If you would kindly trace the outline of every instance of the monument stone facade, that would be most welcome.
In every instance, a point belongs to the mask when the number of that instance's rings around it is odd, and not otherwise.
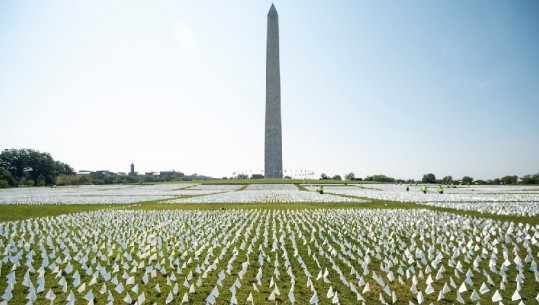
[[[272,4],[267,16],[267,47],[266,70],[266,104],[265,137],[265,178],[283,178],[282,151],[281,105],[280,71],[279,56],[279,38],[278,15],[274,5]]]

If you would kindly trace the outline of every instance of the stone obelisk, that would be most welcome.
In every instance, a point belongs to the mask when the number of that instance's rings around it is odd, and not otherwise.
[[[283,178],[282,153],[281,109],[280,69],[279,60],[279,38],[278,15],[274,5],[272,4],[267,17],[267,47],[266,70],[266,111],[265,134],[265,178]]]

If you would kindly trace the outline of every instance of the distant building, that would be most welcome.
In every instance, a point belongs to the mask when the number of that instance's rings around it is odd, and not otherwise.
[[[91,174],[92,171],[86,170],[80,170],[75,174],[80,175],[87,175]]]
[[[137,174],[137,172],[135,172],[135,168],[133,162],[130,167],[130,171],[129,175],[132,176],[136,176]]]
[[[152,172],[145,172],[145,175],[148,176],[152,176],[157,175],[157,172],[156,172],[150,171]]]

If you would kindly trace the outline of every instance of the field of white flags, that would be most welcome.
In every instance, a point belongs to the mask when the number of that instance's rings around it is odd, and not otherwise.
[[[352,198],[327,194],[322,195],[314,191],[301,191],[293,184],[250,184],[244,190],[236,191],[224,192],[202,196],[169,200],[162,203],[286,203],[290,202],[303,203],[307,202],[312,203],[335,202],[366,202],[367,200],[356,198]]]
[[[529,216],[539,216],[539,187],[535,186],[459,186],[455,188],[444,187],[442,195],[437,192],[437,185],[430,185],[427,190],[427,194],[421,193],[421,186],[411,185],[409,191],[406,191],[406,185],[382,184],[367,184],[365,185],[340,185],[332,186],[328,185],[325,189],[326,193],[360,197],[382,200],[387,200],[403,202],[412,202],[439,207],[504,215]],[[318,187],[314,185],[305,187],[314,192]]]
[[[301,191],[293,184],[252,184],[245,187],[241,185],[232,185],[176,184],[159,184],[155,185],[123,185],[101,186],[90,186],[47,188],[16,188],[0,190],[0,204],[126,204],[151,201],[159,201],[163,203],[242,203],[315,202],[365,202],[365,200],[334,195],[321,195],[316,192]]]
[[[422,209],[394,210],[341,209],[279,210],[252,209],[215,211],[193,210],[140,211],[116,209],[86,212],[0,223],[0,304],[297,304],[537,304],[539,300],[539,226],[534,226]]]
[[[415,184],[408,192],[405,185],[325,185],[325,194],[316,193],[317,185],[271,184],[222,185],[182,184],[90,186],[50,188],[19,188],[0,190],[0,204],[5,206],[3,213],[13,204],[47,205],[84,204],[126,204],[154,202],[166,208],[168,204],[203,204],[254,203],[255,208],[242,210],[127,210],[123,207],[85,212],[0,223],[0,304],[329,304],[539,304],[539,275],[536,262],[539,258],[539,226],[421,209],[364,210],[360,209],[264,209],[275,203],[357,203],[357,207],[375,200],[385,200],[419,204],[500,215],[539,216],[539,188],[524,186],[462,186],[444,189],[444,194],[438,194],[433,184],[424,195]]]
[[[241,186],[214,186],[210,188],[196,184],[159,184],[155,185],[101,185],[97,186],[91,185],[86,186],[50,188],[46,187],[32,188],[15,188],[0,190],[0,204],[123,204],[150,201],[171,199],[183,196],[193,196],[216,193],[237,189]]]
[[[412,185],[408,192],[405,185],[381,184],[339,185],[325,185],[325,194],[321,195],[316,192],[318,185],[304,185],[305,189],[292,184],[206,185],[207,184],[185,183],[181,184],[133,185],[91,186],[48,188],[16,188],[0,190],[0,205],[15,204],[45,205],[52,204],[127,204],[154,201],[164,204],[185,204],[211,203],[216,204],[239,203],[320,203],[367,202],[371,199],[423,204],[438,207],[502,215],[527,216],[539,216],[539,187],[529,186],[459,186],[455,188],[444,188],[444,194],[438,194],[436,185],[430,185],[426,194],[421,193],[420,186]]]

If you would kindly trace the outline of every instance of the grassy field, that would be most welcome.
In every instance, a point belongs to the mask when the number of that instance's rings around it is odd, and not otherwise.
[[[308,304],[315,289],[322,304],[331,304],[333,299],[326,296],[330,288],[339,294],[340,304],[361,304],[347,286],[340,282],[345,279],[355,284],[367,304],[378,304],[380,296],[391,304],[391,295],[386,295],[370,274],[365,274],[360,263],[349,257],[351,250],[362,252],[373,260],[367,269],[383,275],[382,270],[393,262],[400,262],[391,267],[394,273],[399,265],[427,270],[428,264],[408,263],[404,250],[411,245],[415,252],[429,253],[429,264],[435,253],[444,253],[444,266],[456,246],[485,245],[473,232],[495,225],[505,228],[510,224],[539,225],[539,217],[508,216],[384,200],[372,200],[368,202],[332,203],[291,203],[163,204],[158,201],[149,201],[132,204],[96,205],[85,204],[45,205],[0,205],[0,222],[37,218],[13,225],[9,238],[0,237],[6,246],[11,237],[22,234],[23,238],[15,241],[20,247],[40,253],[43,248],[27,241],[43,241],[52,262],[55,258],[59,266],[66,266],[65,249],[76,249],[71,255],[77,259],[70,264],[81,273],[81,282],[88,286],[78,293],[70,274],[45,271],[46,290],[38,294],[34,304],[50,304],[43,296],[50,288],[58,297],[53,304],[65,304],[68,293],[72,290],[79,304],[87,304],[83,297],[92,290],[96,304],[108,304],[107,294],[97,292],[104,287],[114,295],[113,304],[127,304],[123,299],[127,293],[136,298],[135,286],[145,293],[145,304],[164,304],[176,283],[179,287],[171,304],[178,304],[186,293],[189,298],[188,304],[204,304],[212,289],[219,288],[220,297],[215,304],[228,304],[232,296],[230,289],[240,277],[240,269],[247,268],[236,295],[239,304],[245,304],[249,293],[253,293],[254,304],[290,304],[288,297],[292,279],[288,272],[294,274],[296,304]],[[463,280],[466,270],[488,270],[488,255],[474,266],[472,258],[482,256],[470,249],[454,257],[464,266],[461,275],[450,269],[431,285],[437,292],[425,297],[425,304],[456,304],[454,293]],[[116,294],[114,285],[98,276],[95,284],[86,266],[102,265],[111,270],[116,263],[121,271],[112,275],[125,282],[125,277],[135,276],[134,284],[125,285],[125,292]],[[13,291],[13,304],[25,303],[31,291],[20,284],[28,276],[32,285],[37,285],[39,273],[27,273],[24,258],[16,275],[17,286]],[[418,303],[409,278],[402,284],[384,277],[387,287],[399,296],[396,304]],[[525,304],[532,304],[539,289],[532,270],[523,270],[526,285],[520,292]],[[503,292],[504,304],[519,304],[508,301],[516,287],[517,270],[512,266],[507,273],[509,280]],[[14,267],[9,257],[1,265],[0,296],[7,287],[6,277]],[[423,238],[416,233],[424,231],[446,240],[445,228],[457,239],[452,247],[434,238]],[[453,277],[457,284],[443,301],[436,302],[437,294]],[[143,283],[144,268],[161,265],[167,268]],[[491,291],[479,300],[481,304],[488,304],[501,279],[492,275],[497,286],[489,286]],[[514,240],[509,243],[511,251],[523,259],[529,254],[523,247],[516,250]],[[364,292],[365,287],[350,270],[352,264],[370,286],[370,291]],[[80,244],[64,248],[52,245],[52,241],[61,243],[72,238]],[[297,258],[303,258],[305,266],[312,274],[312,287],[305,287],[309,280]],[[417,290],[426,291],[426,273],[420,272]],[[473,279],[475,290],[486,279],[477,271]],[[26,229],[41,227],[49,236],[29,234]],[[273,302],[268,300],[275,291],[269,284],[275,280],[280,291]],[[67,277],[69,289],[63,293],[58,277]],[[146,252],[155,259],[129,259]],[[496,250],[501,260],[506,244],[498,244]],[[220,270],[231,269],[218,286]],[[327,279],[314,279],[326,269],[330,270]],[[254,180],[233,182],[244,185],[239,190],[246,189]],[[43,218],[61,215],[67,225],[57,224],[58,218]],[[465,303],[470,303],[471,289],[463,294]],[[44,260],[38,255],[33,258],[36,267]],[[106,230],[118,235],[113,238],[106,237]],[[302,191],[301,182],[290,180]],[[196,288],[196,293],[188,293],[190,285]],[[206,276],[200,269],[209,268]],[[458,215],[472,216],[462,220]],[[180,258],[180,264],[173,263],[176,258]],[[331,185],[325,192],[331,194]],[[193,274],[192,280],[187,280],[189,274]],[[210,269],[213,261],[217,268]],[[257,273],[264,275],[257,280]],[[171,281],[172,274],[178,279]],[[290,258],[289,268],[285,267]]]

